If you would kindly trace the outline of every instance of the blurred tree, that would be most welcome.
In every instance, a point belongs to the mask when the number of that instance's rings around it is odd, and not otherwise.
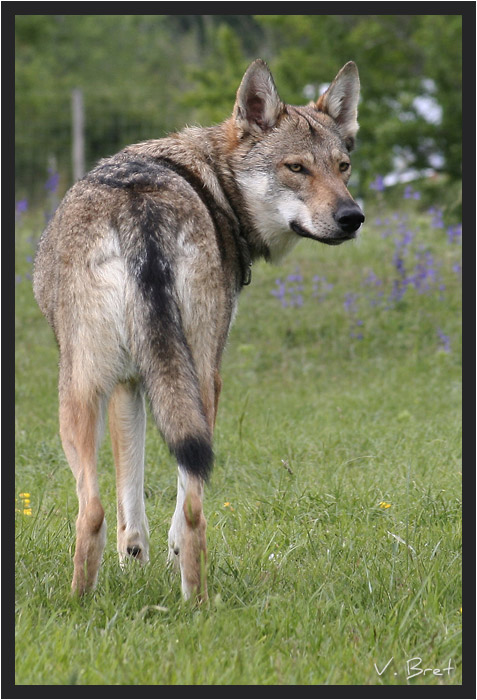
[[[397,156],[414,168],[424,168],[431,162],[457,180],[461,177],[461,15],[17,15],[16,20],[16,177],[20,196],[46,175],[47,163],[55,160],[66,184],[70,181],[71,89],[78,87],[83,89],[86,112],[87,144],[87,168],[98,158],[115,151],[130,142],[160,136],[187,123],[220,121],[230,114],[242,74],[250,60],[261,56],[271,65],[282,99],[295,104],[314,99],[347,60],[355,60],[361,72],[362,98],[360,105],[359,159],[355,162],[362,194],[378,173],[389,173]]]
[[[461,177],[461,81],[462,29],[460,16],[420,15],[302,16],[266,15],[257,17],[257,21],[269,28],[268,38],[272,45],[271,66],[283,91],[288,91],[288,99],[303,101],[305,85],[309,96],[314,91],[316,98],[320,84],[329,83],[341,66],[350,59],[358,64],[362,87],[362,96],[359,113],[359,164],[362,186],[367,185],[379,173],[383,174],[393,169],[394,157],[399,156],[414,168],[423,168],[431,164],[455,178]],[[441,165],[437,164],[436,154],[442,156]],[[443,111],[439,121],[438,108]]]
[[[173,43],[164,17],[140,15],[48,15],[21,15],[16,17],[16,82],[15,101],[16,121],[17,183],[19,187],[32,186],[45,175],[47,162],[55,160],[68,185],[70,180],[71,126],[71,90],[77,87],[83,89],[86,115],[87,141],[86,163],[89,167],[97,158],[116,151],[128,142],[162,136],[177,125],[177,94],[184,86],[182,49],[187,59],[194,61],[196,54],[187,50],[185,43]]]
[[[192,120],[204,123],[217,123],[230,116],[235,100],[235,95],[241,79],[249,61],[244,56],[239,38],[230,25],[220,24],[215,27],[210,27],[208,31],[209,41],[209,48],[208,55],[199,66],[188,66],[187,75],[194,84],[194,88],[186,92],[180,101],[183,106],[188,108]]]
[[[431,79],[430,91],[433,97],[442,108],[442,121],[434,127],[429,137],[434,140],[437,147],[443,154],[445,158],[444,170],[454,177],[461,178],[462,148],[462,18],[458,16],[431,15],[421,19],[412,38],[423,51],[421,70],[423,75]]]

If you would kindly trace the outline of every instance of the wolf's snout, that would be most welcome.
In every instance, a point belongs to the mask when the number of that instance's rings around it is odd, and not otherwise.
[[[354,233],[361,225],[364,221],[365,217],[359,206],[355,204],[351,205],[344,205],[338,209],[334,216],[335,219],[345,233]]]

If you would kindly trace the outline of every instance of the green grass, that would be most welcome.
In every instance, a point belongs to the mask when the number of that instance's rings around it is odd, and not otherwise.
[[[104,441],[99,460],[100,486],[110,532],[96,592],[79,601],[69,596],[77,503],[74,482],[60,445],[57,416],[57,350],[50,330],[35,305],[29,280],[31,241],[41,231],[41,217],[27,214],[17,227],[16,296],[16,494],[16,579],[16,683],[22,685],[287,684],[376,685],[461,683],[461,453],[460,280],[453,267],[460,260],[460,245],[448,243],[445,229],[433,228],[430,216],[403,202],[414,238],[403,259],[410,272],[417,252],[432,254],[438,276],[424,294],[409,286],[400,302],[388,302],[397,273],[393,258],[400,223],[390,217],[391,236],[369,208],[360,242],[333,249],[303,241],[280,268],[256,264],[251,285],[245,289],[223,362],[223,388],[215,439],[216,464],[204,505],[208,523],[210,604],[199,609],[181,600],[179,579],[165,567],[168,528],[175,502],[175,466],[151,420],[147,428],[146,505],[151,528],[151,563],[145,568],[133,565],[121,572],[116,556],[114,471],[109,438]],[[303,306],[283,308],[271,291],[298,267],[303,280]],[[321,301],[313,296],[313,275],[325,276],[331,287]],[[24,514],[20,493],[30,493],[31,515]],[[379,287],[364,283],[372,270],[383,281]],[[343,303],[348,293],[355,294],[353,309]],[[436,329],[450,338],[448,346]]]

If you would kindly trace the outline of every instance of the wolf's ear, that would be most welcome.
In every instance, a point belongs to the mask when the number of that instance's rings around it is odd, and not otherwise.
[[[352,61],[345,64],[324,94],[320,96],[315,106],[318,110],[327,114],[335,120],[339,128],[341,134],[349,150],[353,149],[356,134],[359,128],[357,120],[357,109],[360,89],[360,85],[358,71],[356,64]]]
[[[270,71],[266,63],[260,59],[256,59],[248,68],[239,87],[233,113],[233,117],[238,127],[245,132],[252,132],[259,133],[272,128],[277,122],[284,108],[277,91]]]

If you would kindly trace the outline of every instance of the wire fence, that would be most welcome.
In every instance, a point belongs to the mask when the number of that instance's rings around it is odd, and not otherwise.
[[[54,172],[58,180],[58,191],[63,194],[81,174],[89,170],[99,159],[113,154],[130,143],[164,136],[164,129],[150,120],[132,120],[120,115],[93,115],[86,112],[79,121],[79,125],[71,115],[60,114],[57,119],[35,119],[34,114],[30,120],[17,120],[15,130],[15,184],[17,201],[26,199],[32,203],[42,203],[48,191],[48,182]]]

